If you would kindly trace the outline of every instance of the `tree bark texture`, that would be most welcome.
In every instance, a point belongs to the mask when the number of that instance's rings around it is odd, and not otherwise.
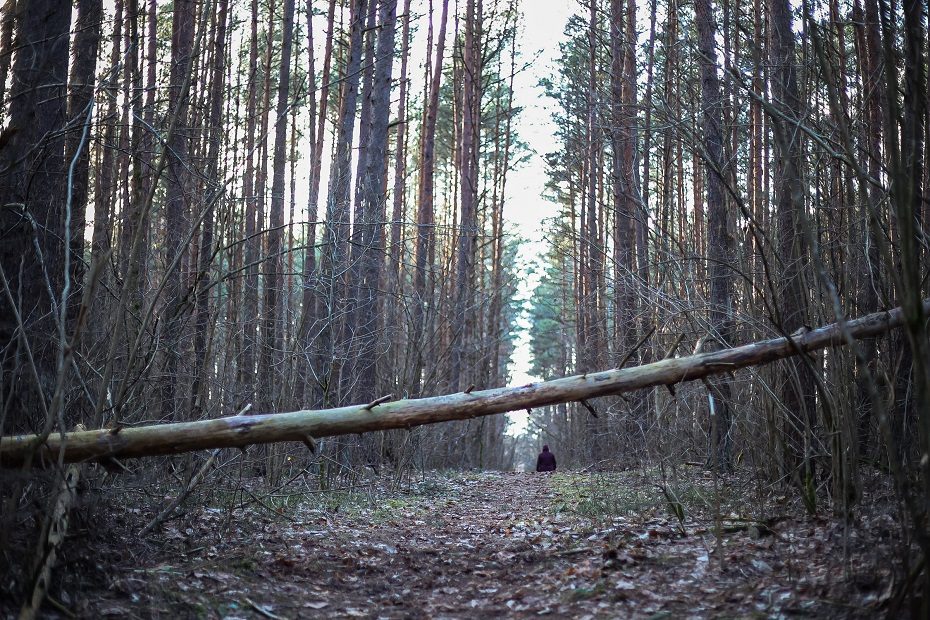
[[[705,182],[709,229],[708,244],[710,283],[710,324],[713,338],[719,347],[729,346],[732,335],[732,296],[731,289],[732,239],[728,229],[727,203],[724,192],[723,167],[723,133],[721,128],[723,103],[718,75],[716,48],[716,26],[711,0],[695,0],[695,10],[699,40],[701,75],[703,145],[705,165]],[[710,411],[710,459],[716,459],[716,466],[729,467],[730,387],[724,378],[709,385],[714,405]]]
[[[808,323],[808,290],[804,280],[808,251],[803,223],[805,205],[801,135],[796,126],[803,116],[797,76],[797,59],[795,55],[795,37],[792,27],[792,9],[788,0],[769,0],[770,33],[770,61],[772,65],[771,85],[773,105],[779,114],[771,119],[774,127],[777,236],[778,251],[781,263],[777,299],[781,312],[779,328],[790,333]],[[799,419],[784,426],[787,442],[783,465],[786,474],[801,466],[805,477],[812,476],[807,438],[815,418],[814,381],[803,360],[795,359],[788,362],[781,398],[786,409],[796,414]]]
[[[30,411],[38,411],[38,400],[46,398],[54,384],[60,333],[53,316],[57,317],[64,280],[65,203],[62,188],[67,187],[63,129],[66,123],[70,9],[65,11],[53,1],[17,2],[15,49],[8,109],[9,122],[0,136],[0,264],[6,276],[8,292],[0,285],[0,351],[13,351],[3,356],[4,372],[16,373],[5,386],[14,392],[7,425],[18,427]],[[22,319],[25,333],[21,335],[11,300]],[[35,376],[26,370],[35,363]],[[0,395],[5,403],[10,395],[5,393]]]

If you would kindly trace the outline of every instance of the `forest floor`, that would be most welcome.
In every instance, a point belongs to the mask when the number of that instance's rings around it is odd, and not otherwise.
[[[159,508],[100,507],[91,521],[77,519],[58,566],[52,591],[57,610],[46,604],[49,617],[76,617],[249,618],[489,618],[570,617],[574,618],[871,617],[886,612],[893,589],[897,527],[878,502],[874,513],[858,515],[848,527],[830,517],[807,517],[784,497],[761,494],[757,483],[735,477],[717,482],[700,470],[687,472],[692,480],[656,484],[655,473],[565,473],[547,474],[471,472],[426,475],[392,489],[378,482],[366,489],[313,494],[298,480],[271,495],[259,496],[260,485],[219,501],[217,494],[189,499],[182,514],[142,540],[136,534]]]

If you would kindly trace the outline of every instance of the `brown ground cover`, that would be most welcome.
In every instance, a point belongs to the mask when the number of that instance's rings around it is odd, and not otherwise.
[[[58,608],[46,603],[48,616],[170,618],[488,618],[571,617],[575,618],[870,617],[887,612],[895,583],[897,526],[877,502],[873,517],[866,509],[847,526],[832,517],[797,517],[799,507],[736,476],[714,482],[709,475],[688,471],[695,480],[657,483],[655,473],[435,473],[389,489],[379,481],[343,491],[313,493],[300,477],[271,494],[262,495],[261,484],[229,496],[218,495],[215,488],[189,497],[182,513],[142,540],[136,535],[160,507],[153,501],[148,509],[120,505],[112,495],[96,507],[83,506],[62,554],[51,593]]]

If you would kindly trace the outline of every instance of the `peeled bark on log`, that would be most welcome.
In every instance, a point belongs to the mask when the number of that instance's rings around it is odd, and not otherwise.
[[[312,446],[314,438],[401,428],[490,415],[622,393],[659,385],[670,385],[761,364],[828,347],[846,345],[849,340],[875,336],[903,325],[902,310],[897,308],[890,311],[870,314],[855,320],[832,324],[787,338],[765,340],[730,349],[665,360],[637,367],[593,373],[520,386],[468,392],[421,399],[371,403],[326,410],[309,410],[275,414],[242,415],[203,421],[79,432],[51,435],[38,447],[36,435],[15,436],[0,439],[0,466],[20,467],[29,459],[36,465],[55,463],[62,450],[64,462],[74,462],[175,454],[198,450],[235,447],[296,440]],[[924,314],[930,313],[930,298],[923,302]]]

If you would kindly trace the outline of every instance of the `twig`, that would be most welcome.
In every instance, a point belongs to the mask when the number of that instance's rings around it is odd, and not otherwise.
[[[375,407],[379,405],[389,401],[393,398],[393,394],[388,394],[378,398],[373,401],[367,405],[363,407],[364,410],[371,411]]]
[[[622,369],[631,358],[653,334],[656,330],[656,328],[653,324],[648,331],[634,346],[625,356],[617,366],[617,370]]]
[[[672,345],[666,352],[663,359],[668,359],[674,355],[678,347],[683,339],[684,339],[685,335],[684,333],[680,333],[676,340]]]
[[[113,457],[109,457],[100,461],[105,470],[111,474],[132,473],[128,467],[117,459]]]
[[[149,533],[152,529],[163,522],[190,494],[199,483],[209,468],[213,463],[221,449],[215,449],[204,464],[191,479],[185,489],[161,512],[148,524],[140,531],[139,536],[144,536]]]
[[[599,417],[595,409],[588,401],[584,399],[580,399],[579,401],[588,411],[595,419]]]
[[[277,615],[260,606],[254,602],[250,599],[246,597],[244,599],[247,604],[254,610],[261,615],[272,620],[285,620],[282,616]]]
[[[245,486],[240,486],[242,492],[249,496],[252,501],[243,501],[236,509],[241,509],[253,503],[257,504],[277,517],[293,522],[295,521],[295,519],[268,505],[261,497],[257,496]]]
[[[77,618],[77,616],[61,602],[47,594],[45,600],[60,613],[64,615],[68,618]]]
[[[25,325],[12,291],[10,284],[2,265],[0,265],[0,282],[16,322],[18,336],[23,347],[30,371],[40,397],[37,399],[45,419],[49,420],[49,412],[43,391],[43,385],[38,372],[31,346],[26,335]],[[35,444],[40,445],[48,435],[50,427]]]

